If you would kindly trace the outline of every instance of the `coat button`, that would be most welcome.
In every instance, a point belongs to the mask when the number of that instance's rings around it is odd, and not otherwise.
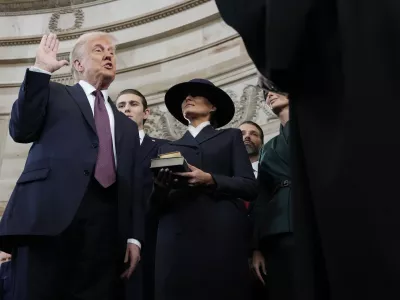
[[[84,170],[84,174],[85,176],[89,176],[90,172],[88,170]]]

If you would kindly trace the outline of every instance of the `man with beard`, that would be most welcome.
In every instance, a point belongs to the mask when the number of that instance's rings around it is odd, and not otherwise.
[[[252,121],[244,121],[239,127],[242,133],[243,139],[253,170],[256,179],[258,175],[259,155],[264,143],[264,134],[260,126],[256,123]],[[258,276],[256,273],[257,277],[253,277],[252,286],[252,293],[249,299],[256,300],[265,300],[266,295],[266,291],[265,286],[258,280]],[[245,205],[249,212],[249,217],[252,218],[252,211],[254,207],[255,201],[253,202],[244,201]],[[253,227],[254,220],[253,219],[251,227]],[[252,263],[250,263],[250,267],[254,270],[252,267]]]
[[[264,135],[262,130],[260,126],[254,122],[250,121],[244,121],[239,127],[242,133],[243,137],[243,141],[245,144],[246,149],[249,156],[250,161],[252,164],[254,174],[257,179],[258,173],[258,169],[259,157],[260,151],[263,145],[264,139]]]
[[[263,148],[260,157],[258,182],[259,194],[254,206],[252,213],[254,220],[254,248],[252,264],[258,278],[267,288],[268,300],[293,300],[292,276],[294,263],[293,255],[294,249],[294,242],[291,213],[291,181],[289,159],[289,104],[288,95],[276,89],[270,81],[260,80],[259,85],[264,91],[266,103],[279,118],[281,123],[279,135],[269,140]]]

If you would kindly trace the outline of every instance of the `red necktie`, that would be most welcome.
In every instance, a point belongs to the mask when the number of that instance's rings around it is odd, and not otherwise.
[[[112,185],[116,180],[115,162],[114,157],[112,136],[111,131],[109,118],[107,110],[105,104],[104,98],[101,92],[97,90],[92,93],[95,95],[94,112],[94,117],[97,134],[99,140],[99,144],[97,160],[95,168],[95,178],[102,186],[106,188]]]

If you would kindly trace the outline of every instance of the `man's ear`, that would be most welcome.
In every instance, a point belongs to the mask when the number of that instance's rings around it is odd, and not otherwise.
[[[75,68],[75,70],[79,72],[83,72],[84,71],[84,67],[83,66],[79,60],[75,60],[73,63],[73,68]]]
[[[146,120],[147,120],[150,115],[150,109],[148,108],[144,110],[144,115],[143,119]]]

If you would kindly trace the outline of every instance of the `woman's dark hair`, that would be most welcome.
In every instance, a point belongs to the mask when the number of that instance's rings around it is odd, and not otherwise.
[[[211,111],[210,114],[210,124],[213,128],[217,128],[218,126],[218,124],[215,113],[217,112],[215,111]]]
[[[144,95],[142,93],[135,89],[126,89],[122,91],[118,94],[118,95],[115,102],[117,102],[119,97],[123,95],[130,94],[135,95],[139,97],[140,97],[142,105],[143,105],[143,111],[144,111],[148,108],[148,104],[146,99]],[[145,118],[143,121],[143,125],[146,121],[146,120]]]
[[[262,128],[256,123],[252,121],[246,121],[242,123],[241,123],[239,127],[244,124],[248,124],[252,125],[257,128],[257,129],[259,132],[260,137],[263,144],[264,144],[264,134]]]

